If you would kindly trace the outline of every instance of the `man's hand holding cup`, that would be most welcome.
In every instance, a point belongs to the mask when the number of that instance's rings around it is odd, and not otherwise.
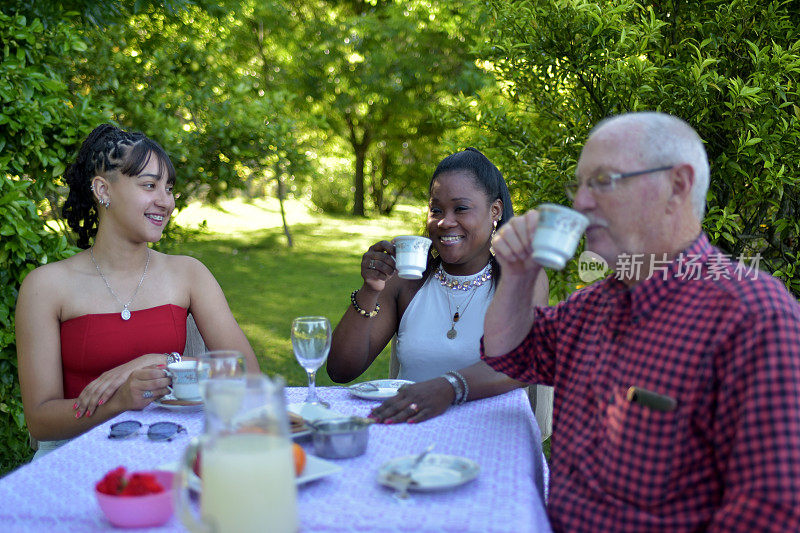
[[[518,275],[529,274],[544,267],[561,270],[574,254],[581,237],[589,222],[587,217],[572,209],[554,204],[542,204],[538,208],[518,217],[513,218],[498,232],[492,243],[495,256],[503,269],[503,275]]]

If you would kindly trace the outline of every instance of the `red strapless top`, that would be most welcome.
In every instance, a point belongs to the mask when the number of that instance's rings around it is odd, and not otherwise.
[[[76,398],[87,385],[106,371],[149,353],[183,352],[185,347],[187,310],[177,305],[169,304],[131,312],[131,318],[127,321],[122,320],[120,313],[87,314],[62,322],[60,330],[63,375],[64,397],[69,399]]]

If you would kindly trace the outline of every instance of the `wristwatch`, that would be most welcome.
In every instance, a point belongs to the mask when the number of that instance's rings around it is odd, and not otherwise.
[[[180,353],[176,352],[173,352],[169,353],[165,353],[166,359],[166,364],[168,365],[173,363],[180,362],[182,358]]]

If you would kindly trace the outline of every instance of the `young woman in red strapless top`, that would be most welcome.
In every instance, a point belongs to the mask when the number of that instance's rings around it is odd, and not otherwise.
[[[191,313],[209,349],[236,349],[244,354],[249,369],[259,369],[252,347],[233,317],[221,288],[207,268],[193,257],[168,255],[150,249],[147,243],[159,241],[175,205],[173,190],[176,172],[164,149],[141,133],[130,133],[106,123],[94,129],[82,145],[76,160],[65,173],[70,190],[62,212],[78,238],[78,246],[85,250],[63,261],[41,266],[27,275],[19,291],[16,319],[19,376],[26,420],[31,435],[38,440],[51,441],[72,438],[126,410],[140,409],[167,393],[169,380],[158,366],[166,363],[168,353],[184,351],[187,313]]]

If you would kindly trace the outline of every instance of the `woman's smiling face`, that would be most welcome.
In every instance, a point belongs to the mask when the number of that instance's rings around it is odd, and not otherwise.
[[[103,212],[103,217],[114,221],[118,226],[136,234],[135,238],[148,242],[157,242],[162,236],[163,231],[175,207],[175,199],[173,193],[173,183],[168,181],[167,173],[159,164],[158,158],[151,154],[146,165],[138,175],[132,176],[118,174],[116,179],[108,182],[108,195],[112,206],[107,212]]]
[[[498,199],[493,201],[487,195],[484,189],[480,187],[474,174],[470,171],[456,170],[438,174],[431,187],[427,223],[428,232],[447,272],[454,275],[467,275],[476,273],[486,266],[490,257],[490,237],[494,226],[493,222],[499,220],[502,213],[502,201]]]

